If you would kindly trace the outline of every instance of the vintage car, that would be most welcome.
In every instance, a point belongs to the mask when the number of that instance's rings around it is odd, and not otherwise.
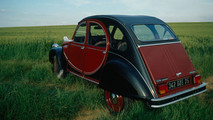
[[[136,16],[114,15],[99,15],[87,17],[80,21],[72,38],[64,37],[64,41],[61,47],[54,43],[49,53],[49,60],[53,65],[53,71],[57,74],[59,78],[64,76],[67,71],[77,76],[95,84],[104,89],[105,100],[108,108],[111,112],[117,113],[128,107],[129,99],[143,100],[152,108],[157,108],[172,104],[190,97],[197,95],[206,91],[206,83],[201,83],[201,77],[196,70],[179,39],[167,24],[161,20],[157,18],[149,16]]]

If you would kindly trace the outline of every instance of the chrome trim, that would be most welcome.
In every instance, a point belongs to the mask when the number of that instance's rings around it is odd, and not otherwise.
[[[154,99],[151,99],[151,101],[160,101],[168,99],[182,94],[195,90],[203,87],[206,86],[206,83],[204,83],[196,87],[194,87],[190,89],[185,90],[172,95],[166,97]]]
[[[95,84],[99,85],[99,82],[94,81],[87,78],[81,76],[69,70],[70,73],[76,76],[81,78],[82,79],[86,80]]]
[[[175,76],[179,77],[182,73],[180,72],[175,74],[177,75]]]
[[[193,91],[206,86],[206,83],[204,83],[198,86],[199,87],[194,87],[190,89],[185,90],[169,96],[161,98],[153,99],[150,100],[153,101],[161,101],[169,99],[183,94]],[[151,105],[152,108],[158,108],[169,105],[175,103],[179,101],[182,101],[183,100],[191,97],[202,93],[206,91],[206,89],[197,93],[195,93],[191,95],[181,98],[171,102],[159,105]]]
[[[162,107],[175,103],[183,100],[197,95],[202,93],[206,91],[206,90],[202,91],[199,92],[186,97],[182,98],[179,99],[165,104],[159,105],[151,105],[151,108],[158,108]]]
[[[142,45],[138,45],[138,48],[143,47],[149,46],[162,45],[171,44],[180,43],[182,42],[178,41],[176,42],[169,42],[165,43],[153,44]]]
[[[103,50],[101,48],[97,48],[87,47],[85,48],[98,51],[105,51],[107,49]]]
[[[190,71],[189,74],[197,73],[196,72],[196,71]]]
[[[167,77],[165,78],[164,78],[156,80],[156,82],[160,82],[168,80],[168,77]]]
[[[83,46],[81,47],[82,51],[85,47]]]
[[[55,42],[52,46],[52,48],[58,47],[60,46],[56,43]]]
[[[77,44],[70,44],[73,46],[80,47],[78,48],[85,47],[81,44],[79,45]]]
[[[95,84],[99,85],[99,82],[94,81],[84,77],[82,78],[84,79]]]

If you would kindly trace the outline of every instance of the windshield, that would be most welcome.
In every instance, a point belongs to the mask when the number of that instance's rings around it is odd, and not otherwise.
[[[153,24],[150,24],[146,25],[133,25],[132,28],[137,38],[141,41],[153,41],[168,40],[175,39],[175,35],[164,25],[157,25]]]

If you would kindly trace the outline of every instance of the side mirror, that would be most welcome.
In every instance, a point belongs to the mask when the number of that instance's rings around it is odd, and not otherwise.
[[[63,38],[65,42],[72,42],[74,40],[70,40],[67,36],[64,36]]]

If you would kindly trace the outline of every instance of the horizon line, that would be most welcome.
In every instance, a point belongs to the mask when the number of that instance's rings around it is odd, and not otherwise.
[[[58,26],[66,26],[79,25],[77,24],[62,24],[60,25],[32,25],[18,26],[1,26],[0,24],[0,28],[8,28],[21,27],[45,27]],[[167,23],[209,23],[213,22],[213,21],[208,21],[204,22],[200,21],[194,21],[190,22],[186,21],[188,22],[164,22]]]

